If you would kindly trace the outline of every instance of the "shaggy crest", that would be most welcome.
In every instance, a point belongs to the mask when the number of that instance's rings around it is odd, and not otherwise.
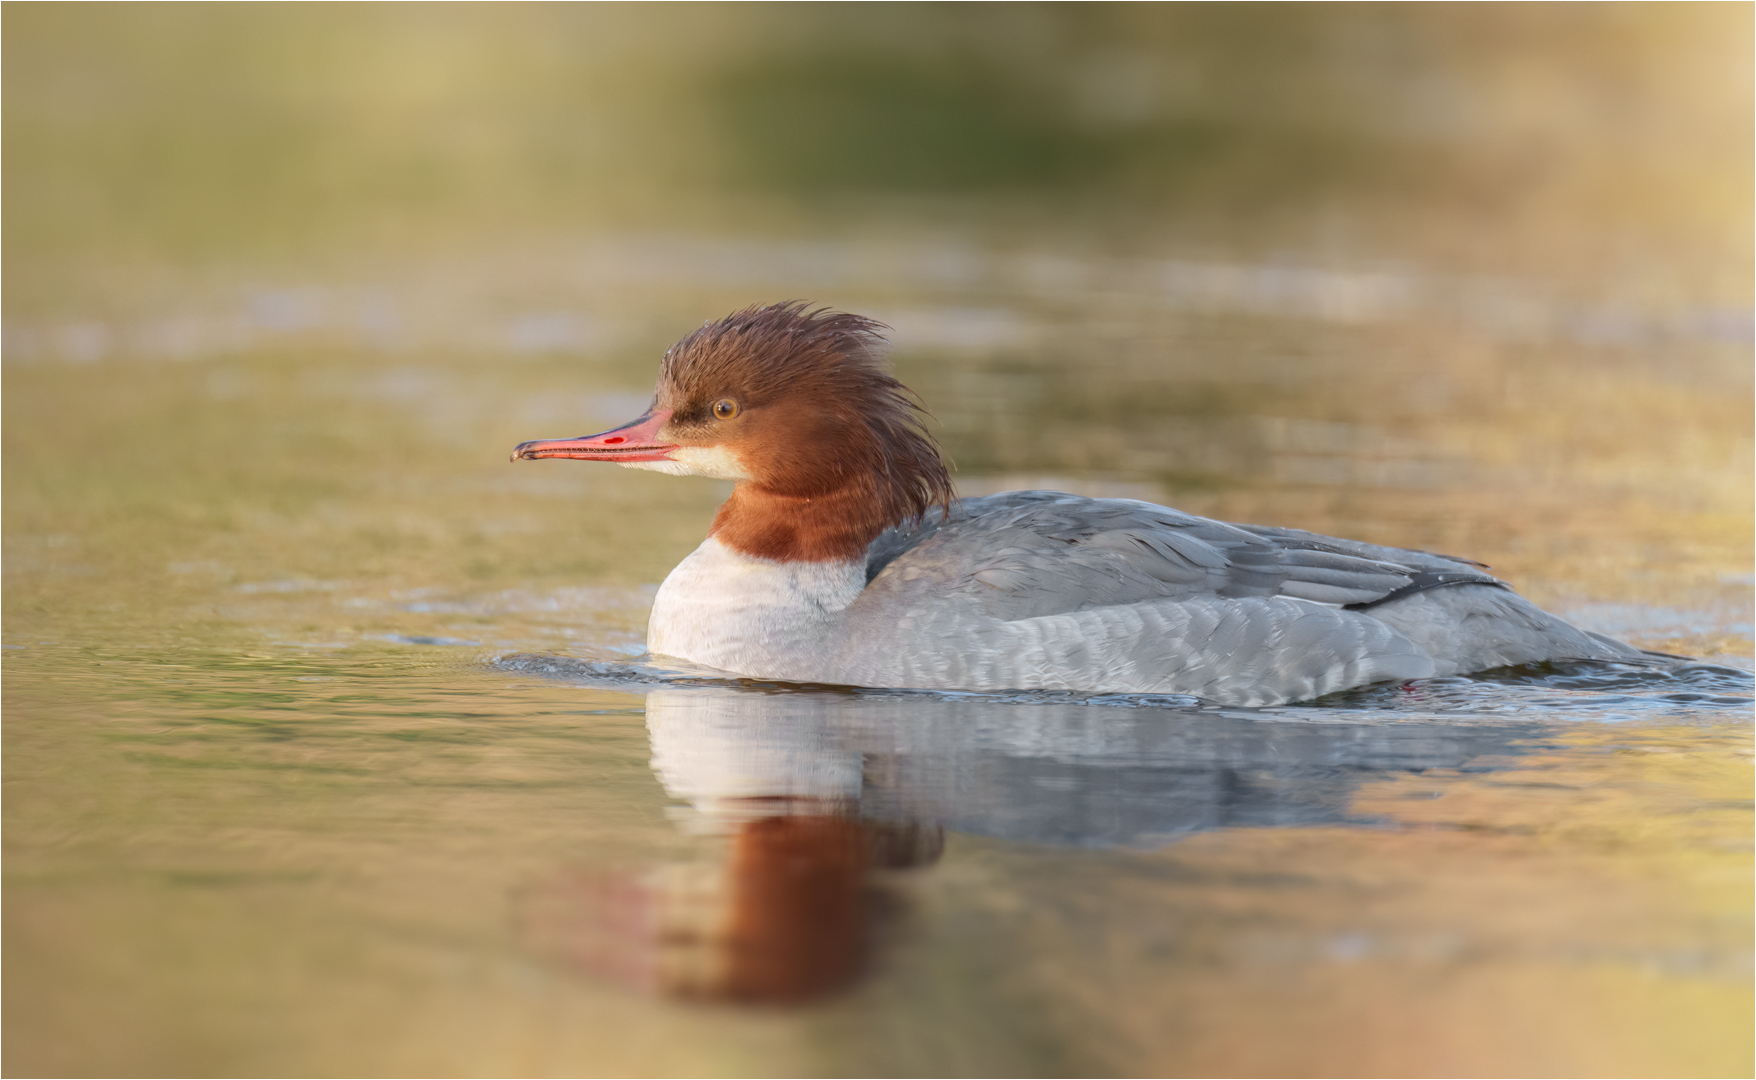
[[[859,316],[827,309],[809,310],[805,301],[746,308],[702,327],[671,347],[662,361],[656,405],[673,410],[672,423],[680,429],[707,423],[715,399],[731,396],[750,414],[784,400],[795,423],[819,426],[824,437],[812,438],[809,431],[773,430],[769,472],[754,486],[774,495],[815,501],[835,494],[858,495],[860,520],[846,522],[869,539],[886,527],[922,517],[934,505],[950,508],[952,483],[936,446],[922,425],[925,412],[911,391],[883,369],[884,324]]]

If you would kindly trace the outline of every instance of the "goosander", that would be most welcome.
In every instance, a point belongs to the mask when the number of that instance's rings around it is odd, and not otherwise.
[[[882,367],[883,324],[855,315],[791,302],[744,309],[690,333],[663,355],[654,400],[643,417],[595,436],[521,443],[512,459],[567,458],[735,481],[704,542],[669,574],[655,596],[647,637],[648,652],[748,678],[858,686],[972,691],[1033,690],[1192,696],[1222,705],[1261,706],[1304,700],[1355,687],[1562,659],[1630,659],[1643,653],[1542,611],[1473,561],[1279,528],[1218,522],[1145,502],[1028,490],[959,500],[915,397]]]

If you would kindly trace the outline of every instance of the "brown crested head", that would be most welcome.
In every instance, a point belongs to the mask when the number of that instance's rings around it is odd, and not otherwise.
[[[717,517],[712,535],[748,554],[770,558],[817,560],[855,558],[883,529],[920,516],[934,505],[949,505],[953,486],[937,448],[922,426],[924,413],[912,393],[884,369],[882,323],[796,301],[744,309],[702,327],[673,346],[663,358],[654,408],[669,412],[664,437],[682,447],[727,454],[728,470],[743,480]]]

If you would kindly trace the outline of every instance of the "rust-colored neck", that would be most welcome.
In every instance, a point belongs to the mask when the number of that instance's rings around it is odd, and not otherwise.
[[[861,560],[872,541],[897,520],[897,513],[886,508],[882,497],[870,482],[856,482],[829,492],[808,496],[782,494],[750,483],[741,483],[718,511],[709,535],[745,555],[777,561],[840,562]]]

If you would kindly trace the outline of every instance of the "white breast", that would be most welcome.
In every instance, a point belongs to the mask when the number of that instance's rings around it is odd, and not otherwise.
[[[823,678],[823,660],[828,646],[842,631],[839,615],[865,587],[865,562],[778,562],[745,556],[710,537],[667,576],[655,599],[648,631],[648,651],[752,677],[812,681]]]

